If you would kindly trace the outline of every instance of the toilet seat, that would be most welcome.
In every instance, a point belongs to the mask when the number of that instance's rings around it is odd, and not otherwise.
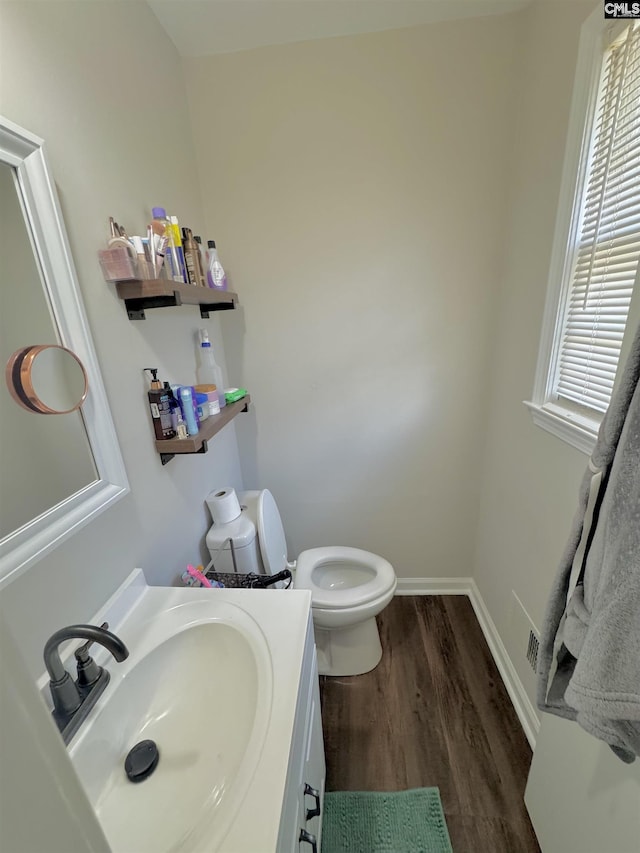
[[[387,560],[373,553],[355,548],[338,546],[309,549],[300,554],[296,563],[289,563],[287,545],[281,518],[273,496],[267,489],[242,492],[239,497],[248,518],[258,530],[251,543],[236,552],[249,551],[245,564],[250,564],[253,571],[273,575],[287,569],[294,570],[293,587],[311,592],[311,607],[317,652],[319,674],[329,676],[356,676],[373,670],[382,659],[382,648],[376,618],[390,602],[396,590],[397,580],[392,566]]]
[[[303,551],[298,557],[294,584],[296,588],[310,590],[312,594],[312,607],[334,610],[355,607],[366,604],[387,594],[396,585],[396,577],[393,568],[389,562],[378,555],[360,549],[340,546],[327,546]],[[336,570],[334,575],[332,565]]]
[[[265,573],[271,575],[276,574],[288,567],[287,554],[287,545],[284,530],[278,508],[270,491],[266,489],[258,493],[257,500],[257,516],[258,538]]]

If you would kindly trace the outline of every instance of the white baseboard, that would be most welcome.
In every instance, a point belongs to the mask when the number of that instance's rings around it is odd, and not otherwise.
[[[539,731],[540,724],[533,705],[527,694],[475,582],[473,578],[399,578],[395,595],[442,595],[461,594],[468,595],[488,646],[531,748],[535,749],[537,735]]]
[[[395,595],[450,595],[454,594],[469,595],[472,579],[470,578],[408,578],[398,577]]]
[[[520,679],[475,582],[472,578],[469,597],[492,655],[532,750],[535,749],[537,735],[539,731],[540,724],[533,705]]]

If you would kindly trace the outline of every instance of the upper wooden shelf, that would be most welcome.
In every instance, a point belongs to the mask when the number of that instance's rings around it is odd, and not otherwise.
[[[176,454],[206,453],[208,448],[206,443],[241,412],[248,411],[251,396],[247,395],[233,403],[228,403],[219,414],[210,416],[201,423],[199,432],[195,435],[184,439],[175,438],[155,441],[156,450],[160,453],[162,464],[166,464]]]
[[[129,320],[145,320],[145,309],[186,305],[199,305],[201,318],[209,318],[209,311],[230,310],[235,309],[238,298],[236,293],[186,284],[166,279],[154,280],[134,280],[115,282],[118,295],[125,303]]]

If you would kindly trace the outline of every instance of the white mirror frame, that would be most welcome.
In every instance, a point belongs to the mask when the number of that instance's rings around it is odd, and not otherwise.
[[[89,393],[81,411],[98,475],[93,482],[0,540],[0,588],[77,531],[129,491],[129,485],[79,288],[56,191],[46,157],[43,140],[0,116],[0,160],[15,170],[20,199],[35,256],[40,265],[45,284],[44,297],[48,296],[61,344],[74,352],[84,365],[88,377]]]

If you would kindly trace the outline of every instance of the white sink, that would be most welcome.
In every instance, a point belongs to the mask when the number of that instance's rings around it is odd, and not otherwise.
[[[129,648],[130,656],[122,665],[104,656],[98,659],[111,672],[111,682],[70,747],[71,758],[112,850],[116,853],[154,853],[201,848],[216,851],[242,806],[258,765],[271,719],[273,688],[273,667],[268,641],[255,618],[247,610],[214,591],[166,589],[165,601],[156,593],[159,608],[126,620],[119,630],[112,627]],[[129,781],[124,769],[125,757],[136,743],[151,738],[159,749],[159,764],[148,778],[136,783]]]

